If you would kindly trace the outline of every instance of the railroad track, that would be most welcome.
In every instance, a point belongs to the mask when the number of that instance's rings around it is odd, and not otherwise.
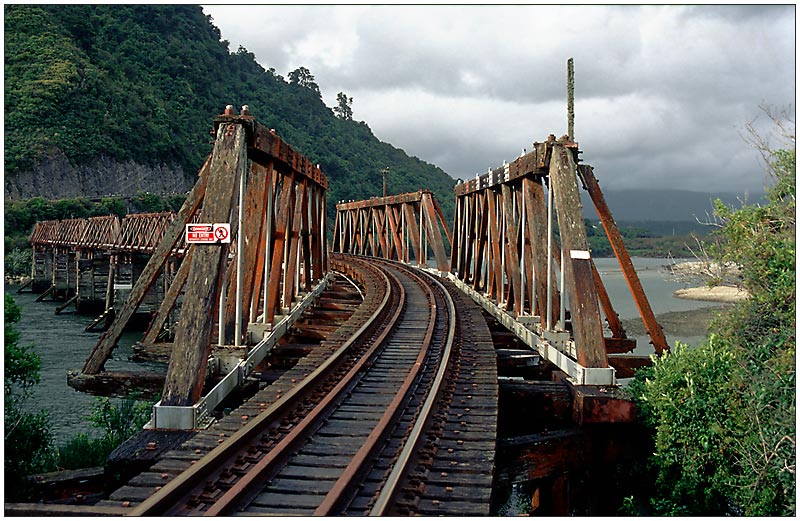
[[[219,515],[246,514],[313,515],[400,515],[435,513],[488,514],[496,421],[496,376],[491,339],[478,310],[433,276],[397,263],[337,255],[333,262],[343,271],[369,285],[359,322],[346,324],[343,341],[331,343],[326,359],[267,406],[230,436],[220,435],[218,447],[192,461],[188,468],[132,509],[131,515]]]

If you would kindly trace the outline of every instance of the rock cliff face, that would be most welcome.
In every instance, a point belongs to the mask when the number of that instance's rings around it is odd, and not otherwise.
[[[182,168],[165,165],[151,166],[138,164],[132,161],[119,162],[103,155],[85,164],[73,165],[63,154],[43,161],[31,170],[18,173],[12,176],[6,176],[4,180],[4,200],[20,200],[38,196],[50,199],[85,197],[89,198],[116,195],[133,195],[139,192],[147,192],[159,194],[183,193],[191,189],[195,181],[194,175],[185,173]]]

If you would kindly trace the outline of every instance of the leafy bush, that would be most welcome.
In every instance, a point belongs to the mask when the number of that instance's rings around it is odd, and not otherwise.
[[[140,402],[133,398],[120,399],[116,405],[109,398],[103,398],[96,401],[89,419],[90,423],[94,426],[101,429],[105,432],[104,436],[112,441],[116,447],[141,429],[150,418],[151,404],[147,402]]]
[[[104,437],[98,438],[92,438],[84,432],[77,435],[58,449],[58,467],[65,469],[75,469],[102,466],[110,453],[114,450],[115,446],[111,445],[108,439]]]
[[[650,492],[649,505],[655,513],[692,515],[727,514],[755,516],[796,515],[796,353],[795,152],[793,148],[768,152],[770,172],[775,180],[765,205],[750,205],[734,210],[717,202],[716,211],[720,224],[718,244],[710,248],[720,263],[733,262],[742,268],[742,284],[752,295],[712,322],[709,339],[694,349],[682,346],[655,362],[652,368],[640,372],[629,389],[636,401],[643,421],[653,430],[655,449],[650,463],[656,485]]]
[[[24,498],[29,491],[25,477],[33,473],[52,470],[55,455],[52,446],[52,438],[47,413],[43,411],[33,413],[25,412],[22,407],[30,392],[31,387],[38,383],[41,364],[39,357],[32,351],[30,346],[22,346],[18,345],[19,335],[14,326],[20,319],[20,310],[11,296],[6,293],[4,305],[4,365],[4,464],[5,490],[7,499],[17,500]]]
[[[144,402],[138,402],[133,398],[122,399],[114,403],[108,398],[97,398],[94,403],[91,414],[87,418],[92,426],[102,430],[103,434],[97,438],[92,438],[85,434],[79,434],[59,449],[58,467],[70,469],[98,466],[102,466],[112,451],[141,429],[149,419],[150,415],[151,404]]]
[[[652,367],[640,373],[628,389],[636,397],[638,410],[646,425],[654,431],[655,451],[650,462],[655,475],[655,483],[664,496],[650,505],[657,515],[720,515],[728,512],[726,497],[727,476],[729,475],[734,441],[731,434],[735,425],[728,401],[730,376],[736,367],[736,359],[733,349],[712,335],[706,342],[696,347],[678,344],[673,352],[656,359]]]
[[[21,276],[31,276],[31,249],[26,249],[16,248],[5,253],[4,264],[5,276],[12,276],[16,277]]]

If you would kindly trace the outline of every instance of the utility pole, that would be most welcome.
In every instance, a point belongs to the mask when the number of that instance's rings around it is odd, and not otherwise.
[[[386,176],[387,176],[389,172],[389,168],[388,166],[381,170],[382,177],[383,175],[383,197],[386,197],[387,194],[386,189]]]

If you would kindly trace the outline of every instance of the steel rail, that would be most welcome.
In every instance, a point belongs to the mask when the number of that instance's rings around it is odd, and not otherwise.
[[[337,515],[334,509],[340,506],[345,494],[359,476],[363,475],[363,471],[378,448],[378,444],[385,439],[389,431],[402,410],[402,405],[412,392],[412,388],[422,368],[430,349],[436,324],[437,307],[435,296],[429,285],[425,284],[421,277],[415,274],[411,270],[405,269],[407,275],[416,280],[425,291],[428,297],[431,311],[424,339],[417,358],[404,379],[393,399],[361,447],[339,477],[321,503],[314,512],[313,516],[322,516]],[[386,262],[396,268],[398,264]]]
[[[263,483],[262,477],[295,448],[296,444],[307,439],[311,431],[337,401],[349,388],[353,380],[367,365],[392,331],[393,327],[402,315],[405,304],[405,292],[401,284],[397,281],[399,291],[397,295],[397,306],[395,312],[378,337],[371,342],[371,347],[363,354],[359,360],[339,382],[290,433],[283,437],[279,443],[262,458],[221,497],[201,515],[206,516],[227,515],[235,506],[247,501],[246,496],[250,495],[255,487]],[[389,291],[385,297],[389,298]]]
[[[180,499],[219,470],[221,463],[234,457],[241,447],[260,434],[268,425],[290,409],[305,394],[310,393],[348,352],[355,342],[366,334],[386,308],[391,295],[389,278],[381,271],[386,291],[378,307],[358,330],[327,360],[246,426],[238,431],[225,442],[211,451],[191,467],[171,481],[156,493],[148,498],[130,512],[130,516],[149,516],[162,514],[177,503]]]
[[[423,272],[439,289],[447,305],[447,311],[450,317],[447,337],[437,373],[413,428],[377,499],[369,513],[370,516],[380,516],[385,514],[387,509],[396,495],[400,484],[407,474],[413,455],[418,448],[422,437],[423,431],[430,418],[448,367],[457,325],[455,304],[451,295],[441,283],[429,274]]]

